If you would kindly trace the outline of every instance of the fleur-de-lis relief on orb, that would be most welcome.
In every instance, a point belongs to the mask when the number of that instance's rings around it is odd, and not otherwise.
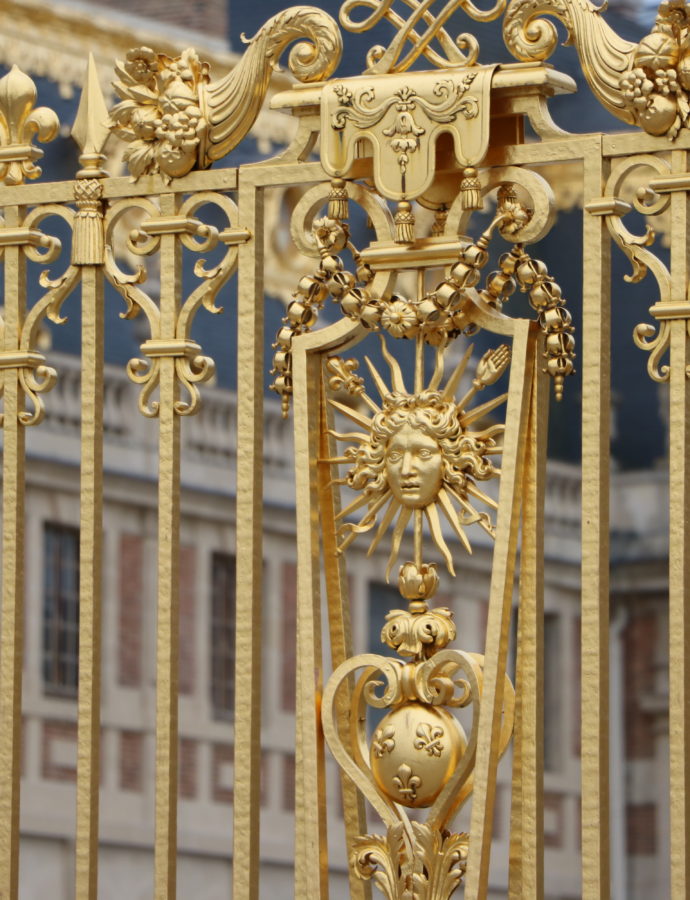
[[[411,768],[407,764],[402,764],[399,768],[397,774],[393,777],[393,781],[400,795],[409,801],[413,801],[417,799],[417,790],[422,786],[422,780],[418,775],[414,774]]]
[[[54,111],[46,107],[35,108],[37,93],[35,83],[14,64],[9,73],[0,80],[0,178],[7,184],[14,185],[23,183],[25,179],[37,179],[42,171],[34,162],[43,156],[43,151],[31,144],[33,137],[44,143],[53,140],[58,133],[59,121]]]
[[[386,752],[391,752],[395,747],[395,729],[391,726],[387,726],[376,730],[373,736],[372,743],[372,750],[376,757],[382,758]]]
[[[414,742],[414,747],[419,750],[426,751],[431,756],[441,757],[443,746],[441,739],[444,734],[443,728],[426,723],[421,723],[416,730],[417,737]]]

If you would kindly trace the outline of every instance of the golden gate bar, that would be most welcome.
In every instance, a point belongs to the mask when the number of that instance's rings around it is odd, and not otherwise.
[[[582,875],[585,900],[604,900],[610,895],[608,684],[611,242],[629,257],[634,281],[653,277],[659,294],[633,339],[648,356],[649,377],[670,384],[670,716],[671,880],[673,900],[687,896],[689,829],[688,568],[688,212],[690,125],[690,13],[683,2],[662,2],[652,32],[637,45],[621,39],[590,0],[498,0],[494,3],[347,0],[337,23],[320,9],[294,6],[265,23],[232,73],[216,82],[192,49],[175,59],[138,47],[114,64],[117,104],[108,111],[90,60],[72,134],[80,150],[80,168],[71,182],[40,181],[39,147],[58,133],[57,115],[37,102],[35,85],[15,66],[0,82],[0,240],[4,285],[1,362],[3,402],[3,580],[0,661],[0,897],[18,898],[26,428],[39,427],[58,373],[38,347],[38,329],[46,317],[59,324],[64,300],[79,290],[82,306],[82,426],[76,896],[97,896],[101,646],[103,310],[105,280],[122,295],[126,318],[143,315],[150,333],[127,372],[140,389],[139,413],[159,421],[155,897],[176,896],[180,428],[191,428],[215,364],[190,335],[194,318],[219,311],[216,302],[237,270],[238,369],[247,388],[238,395],[237,614],[235,749],[233,897],[259,897],[263,373],[273,366],[274,387],[295,423],[298,576],[295,896],[323,900],[328,894],[324,758],[332,752],[340,769],[352,897],[369,897],[372,884],[390,899],[486,898],[498,760],[513,745],[509,897],[543,897],[543,520],[548,394],[562,395],[573,367],[575,337],[557,280],[557,261],[535,259],[528,248],[552,229],[554,196],[539,170],[564,161],[581,165],[584,199],[583,327],[578,349],[583,376],[582,454],[587,466],[582,499]],[[302,189],[291,219],[291,239],[315,264],[295,286],[271,361],[263,358],[263,202],[265,190],[283,186]],[[382,626],[386,654],[352,655],[346,553],[354,540],[390,547],[389,575],[402,596]],[[482,655],[459,649],[449,611],[431,606],[441,567],[458,573],[478,527],[494,540],[486,638]],[[551,121],[548,99],[575,86],[546,63],[556,44],[553,16],[566,27],[594,96],[632,130],[613,134],[568,134]],[[211,168],[247,135],[264,101],[272,67],[290,45],[289,66],[299,83],[272,101],[299,121],[295,139],[278,157],[238,168]],[[344,31],[364,32],[381,19],[390,25],[391,42],[368,52],[361,77],[337,77]],[[652,231],[634,234],[623,221],[634,210],[653,220],[670,210],[670,267],[655,252]],[[482,22],[501,18],[512,65],[478,64]],[[142,219],[126,240],[143,265],[139,272],[125,271],[113,251],[113,235],[133,209]],[[448,346],[481,328],[492,344],[477,363],[467,352],[454,371],[445,363]],[[518,541],[519,627],[515,686],[506,676],[507,645]],[[104,169],[104,146],[111,133],[125,141],[129,176],[112,177]],[[375,391],[364,382],[349,348],[379,344],[385,363],[368,365]],[[27,308],[27,261],[44,263],[40,299]],[[367,215],[369,235],[359,247],[347,223],[355,206]],[[531,318],[513,318],[507,300],[516,288],[529,295]],[[483,271],[497,234],[510,244],[495,273]],[[414,373],[403,372],[396,356],[402,338],[415,343]],[[160,256],[160,293],[147,294],[146,258]],[[197,285],[187,297],[182,291],[182,261],[196,258]],[[339,305],[339,321],[320,328],[319,312],[329,296]],[[330,660],[322,652],[321,580],[325,583]],[[372,736],[364,728],[366,706],[389,710]],[[463,804],[471,804],[469,833],[453,833],[453,818]],[[68,248],[51,231],[56,216],[72,231]],[[416,201],[433,211],[433,225],[423,230]],[[460,707],[473,712],[467,735],[453,712]],[[493,219],[481,232],[472,215],[491,208]],[[209,269],[198,255],[217,248],[221,261]],[[222,227],[203,221],[210,205],[225,220]],[[461,551],[452,555],[443,535],[453,529]],[[538,139],[525,141],[526,119]],[[411,822],[407,808],[426,811]]]

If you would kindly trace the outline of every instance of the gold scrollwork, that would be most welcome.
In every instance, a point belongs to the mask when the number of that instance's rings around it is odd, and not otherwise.
[[[647,221],[643,235],[634,234],[623,224],[623,217],[634,209],[645,216],[650,217],[662,214],[670,203],[670,195],[658,195],[652,190],[641,185],[634,193],[630,202],[621,199],[626,182],[634,172],[644,168],[663,177],[669,175],[670,169],[668,163],[662,158],[649,154],[644,154],[626,158],[615,166],[607,182],[604,197],[587,204],[587,211],[594,215],[603,215],[612,238],[631,262],[632,272],[624,277],[629,283],[639,283],[651,271],[657,283],[660,300],[650,311],[659,322],[658,330],[653,323],[640,323],[634,328],[633,337],[635,345],[649,354],[647,369],[651,378],[658,382],[667,382],[670,376],[670,366],[661,363],[670,346],[670,319],[676,317],[665,313],[672,305],[672,283],[670,271],[660,258],[650,248],[656,237],[654,229]]]
[[[16,349],[9,348],[0,352],[0,370],[16,370],[18,381],[31,408],[18,412],[19,423],[28,427],[40,424],[46,414],[42,395],[52,389],[58,380],[55,368],[45,365],[45,357],[37,349],[39,328],[46,317],[58,325],[67,321],[61,314],[62,304],[79,282],[80,273],[77,267],[70,265],[60,276],[51,278],[47,269],[39,275],[39,285],[46,291],[31,307],[20,326],[18,345]],[[57,260],[63,245],[57,237],[43,232],[39,227],[44,219],[55,216],[63,219],[71,229],[74,225],[74,212],[67,207],[54,204],[46,204],[29,211],[19,229],[0,228],[0,248],[10,245],[21,246],[26,258],[33,262],[48,264]],[[0,317],[0,328],[3,339],[5,335],[4,323]],[[0,395],[4,388],[4,376],[0,381]]]
[[[190,336],[194,318],[201,305],[215,315],[223,310],[214,303],[219,291],[232,274],[237,262],[238,244],[248,239],[248,232],[231,227],[237,215],[236,205],[227,196],[214,192],[200,192],[185,200],[176,216],[162,217],[153,202],[146,198],[133,198],[115,203],[110,207],[106,216],[106,247],[105,274],[128,305],[121,318],[133,318],[143,311],[149,322],[151,337],[141,348],[146,359],[132,359],[126,368],[132,381],[143,386],[139,399],[139,410],[148,417],[157,417],[160,405],[150,399],[159,382],[161,357],[175,358],[175,374],[189,398],[175,402],[175,412],[179,415],[192,415],[198,411],[201,399],[198,385],[211,379],[216,368],[213,360],[201,353],[201,348]],[[120,219],[134,208],[145,212],[145,219],[128,234],[127,246],[135,255],[146,256],[155,253],[164,234],[174,234],[184,247],[198,253],[210,251],[220,243],[226,246],[221,262],[208,269],[203,258],[196,261],[193,273],[202,281],[181,306],[170,334],[161,334],[161,317],[159,307],[147,293],[137,286],[147,278],[145,267],[140,265],[135,273],[127,274],[116,263],[112,250],[113,232]],[[221,231],[200,221],[195,215],[204,205],[216,205],[227,215],[228,227]]]
[[[464,67],[475,63],[479,53],[479,45],[473,34],[463,33],[453,40],[443,26],[457,10],[463,9],[475,21],[491,21],[499,16],[505,8],[506,0],[497,0],[485,11],[469,0],[450,0],[436,16],[430,11],[434,0],[405,0],[406,4],[412,11],[406,19],[394,10],[394,0],[346,0],[340,11],[340,22],[346,30],[356,33],[364,33],[385,19],[397,30],[395,36],[387,48],[377,45],[371,48],[367,55],[367,73],[390,73],[407,71],[422,55],[433,65],[440,68]],[[365,10],[365,17],[359,20],[352,17],[360,10]],[[438,42],[440,53],[431,46],[434,40]],[[412,46],[404,53],[408,40]],[[417,31],[420,25],[425,29],[421,32]]]
[[[411,859],[407,853],[403,837],[403,826],[399,824],[390,827],[385,838],[379,835],[367,835],[357,838],[353,844],[350,863],[357,876],[363,880],[373,880],[376,885],[389,900],[406,900],[411,897],[415,900],[447,900],[461,882],[466,870],[470,836],[466,833],[441,833],[422,823],[412,822],[414,838]]]

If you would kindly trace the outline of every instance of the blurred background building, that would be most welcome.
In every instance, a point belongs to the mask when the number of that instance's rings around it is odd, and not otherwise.
[[[666,558],[664,396],[646,375],[646,360],[632,345],[632,330],[655,298],[622,282],[626,261],[619,259],[614,274],[614,369],[618,395],[612,451],[616,468],[612,484],[611,787],[615,899],[667,896],[665,861],[668,851]],[[198,341],[217,362],[217,384],[204,391],[204,408],[194,423],[183,422],[182,573],[181,577],[179,897],[207,900],[230,896],[234,727],[234,643],[244,624],[234,620],[235,514],[235,325],[231,282],[220,320],[199,319]],[[137,391],[123,369],[147,335],[140,324],[121,321],[122,300],[107,295],[105,414],[105,518],[100,897],[139,900],[152,896],[156,498],[157,425],[137,412]],[[21,897],[30,900],[73,897],[73,841],[75,810],[78,591],[79,339],[78,297],[65,306],[71,322],[44,334],[50,362],[59,372],[58,385],[46,399],[46,422],[28,435],[26,601]],[[193,45],[217,77],[234,64],[242,50],[239,33],[251,34],[283,5],[275,1],[243,4],[217,0],[59,0],[48,7],[40,0],[0,0],[0,66],[17,63],[36,80],[40,103],[55,108],[63,124],[61,139],[46,149],[45,179],[70,177],[78,167],[69,136],[89,50],[95,53],[103,88],[109,93],[113,61],[141,44],[174,56]],[[552,411],[546,521],[545,802],[547,895],[552,900],[573,900],[580,895],[579,718],[579,558],[581,478],[587,478],[587,461],[579,462],[579,386],[569,382],[563,406]],[[267,397],[265,428],[265,614],[262,767],[262,898],[292,897],[295,673],[295,530],[291,422],[282,420],[278,402]],[[546,172],[558,195],[560,222],[538,251],[562,286],[578,323],[582,252],[577,172],[562,167]],[[298,275],[311,267],[290,250],[284,207],[295,201],[287,193],[268,197],[267,352]],[[483,643],[491,548],[482,542],[455,584],[444,583],[442,600],[455,610],[459,647],[480,652]],[[382,618],[398,594],[382,582],[382,556],[366,559],[360,551],[350,575],[355,651],[378,650]],[[574,132],[620,127],[590,99],[573,52],[559,53],[554,62],[579,80],[581,92],[554,102],[555,119]],[[232,154],[232,165],[268,157],[288,141],[294,123],[266,108],[249,138]],[[505,760],[499,797],[491,896],[506,896],[510,763]],[[655,3],[612,2],[609,17],[618,33],[639,39],[653,16]],[[496,26],[477,26],[484,62],[508,61]],[[345,75],[360,71],[371,36],[346,35]],[[337,775],[334,766],[328,773],[333,848],[343,845]],[[333,875],[334,897],[347,896],[345,853]],[[111,147],[110,171],[119,167],[118,147]],[[272,90],[285,88],[287,77],[277,72]],[[320,3],[336,14],[336,2]]]

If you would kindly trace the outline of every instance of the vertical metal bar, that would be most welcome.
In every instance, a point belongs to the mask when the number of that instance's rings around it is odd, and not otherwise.
[[[76,857],[76,897],[82,900],[97,897],[98,877],[98,837],[100,758],[101,609],[102,577],[103,407],[103,275],[98,266],[82,267],[81,290],[82,294],[81,441],[79,652],[78,733]]]
[[[319,450],[319,421],[321,362],[319,354],[306,352],[297,338],[293,344],[294,421],[295,437],[298,570],[297,577],[297,662],[296,787],[295,896],[307,900],[325,900],[328,896],[328,868],[326,826],[324,750],[319,712],[323,681],[323,669],[321,641],[320,578],[318,483],[315,463]]]
[[[319,500],[320,518],[323,523],[322,532],[325,582],[328,610],[328,621],[331,651],[332,670],[353,655],[352,645],[349,594],[343,556],[337,552],[336,517],[340,510],[339,494],[334,488],[330,463],[324,462],[319,465]],[[341,786],[346,846],[351,848],[355,839],[367,831],[364,798],[349,778],[341,772]],[[327,404],[325,390],[325,379],[322,378],[320,440],[319,459],[326,460],[337,455],[335,440],[329,433],[333,426],[332,415]],[[351,710],[351,691],[342,689],[338,697],[338,718],[341,729],[341,737],[346,745],[349,738],[349,718]],[[371,884],[358,878],[351,866],[350,871],[350,900],[368,900],[371,896]]]
[[[675,900],[688,897],[690,889],[690,872],[688,868],[688,856],[690,844],[690,612],[687,605],[690,592],[690,530],[687,525],[690,509],[690,479],[688,473],[690,442],[690,393],[687,374],[690,361],[687,318],[670,321],[670,507],[669,652],[670,808],[671,897]],[[689,277],[688,254],[689,197],[687,191],[676,191],[671,196],[671,262],[672,302],[687,301]],[[673,151],[672,156],[672,170],[674,174],[687,173],[687,151]]]
[[[243,626],[236,629],[235,669],[236,697],[241,698],[235,708],[234,819],[233,834],[233,897],[237,900],[257,900],[259,891],[259,835],[261,760],[262,584],[263,444],[263,344],[264,328],[263,265],[264,244],[263,231],[263,193],[247,172],[239,171],[239,226],[247,229],[253,237],[239,248],[238,301],[237,480],[236,518],[237,524],[237,569],[236,618]]]
[[[515,327],[509,392],[501,470],[498,517],[493,562],[487,625],[483,683],[470,829],[471,836],[465,893],[465,900],[484,900],[487,896],[500,732],[515,559],[519,526],[520,488],[524,465],[523,452],[534,360],[534,339],[530,332],[532,323],[520,319]]]
[[[173,900],[176,894],[178,741],[179,579],[180,420],[175,405],[180,397],[175,357],[163,357],[158,360],[160,367],[158,539],[158,585],[156,727],[156,822],[155,845],[155,900]],[[160,256],[161,284],[160,307],[160,336],[166,339],[175,337],[181,285],[181,253],[177,234],[165,234],[161,237]],[[163,194],[160,199],[161,216],[174,216],[177,210],[176,197],[172,194]]]
[[[610,895],[609,752],[608,714],[609,694],[608,680],[609,602],[610,354],[610,244],[604,217],[585,214],[583,227],[582,444],[582,571],[581,633],[582,815],[582,854],[583,900],[608,900]],[[584,154],[584,203],[603,194],[606,172],[600,138],[595,138]]]
[[[549,380],[541,371],[541,353],[537,351],[531,397],[531,405],[527,436],[523,496],[523,521],[520,566],[516,684],[517,690],[513,766],[513,801],[511,824],[509,896],[512,900],[542,900],[544,889],[543,795],[543,746],[544,726],[543,689],[544,581],[543,576],[544,554],[544,507]]]
[[[18,419],[23,407],[23,393],[16,368],[7,368],[2,374],[4,381],[4,422],[2,524],[3,554],[2,605],[0,656],[0,896],[9,900],[16,900],[18,893],[20,787],[22,666],[24,623],[24,509],[25,487],[25,429]],[[17,352],[26,306],[26,270],[22,247],[9,245],[4,249],[4,288],[5,350]],[[4,208],[5,227],[18,228],[22,219],[21,209],[15,206]]]

